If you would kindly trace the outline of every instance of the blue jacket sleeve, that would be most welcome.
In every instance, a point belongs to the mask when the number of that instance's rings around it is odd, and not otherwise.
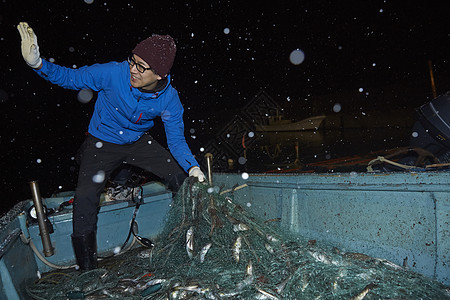
[[[60,66],[49,62],[43,59],[41,69],[35,69],[35,72],[45,79],[64,88],[76,90],[86,89],[88,88],[97,91],[101,90],[105,86],[106,82],[109,78],[107,68],[105,68],[105,64],[97,64],[90,66],[85,66],[78,69],[72,69]]]
[[[184,133],[183,111],[184,111],[176,91],[174,89],[171,99],[169,99],[167,107],[161,114],[161,118],[164,124],[169,150],[180,165],[186,172],[193,166],[199,166],[198,162],[197,162],[187,144]]]

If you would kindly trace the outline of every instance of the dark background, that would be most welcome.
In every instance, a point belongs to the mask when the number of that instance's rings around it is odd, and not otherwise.
[[[450,89],[450,66],[448,54],[450,47],[449,5],[444,1],[259,1],[95,1],[91,5],[82,0],[44,1],[17,1],[1,0],[0,5],[0,108],[1,114],[0,151],[0,212],[31,196],[28,185],[29,180],[39,180],[42,195],[46,197],[57,191],[74,189],[78,168],[73,158],[84,138],[95,99],[85,105],[77,101],[77,92],[54,86],[37,76],[23,61],[20,49],[20,37],[15,26],[21,21],[27,21],[37,34],[41,56],[61,65],[72,67],[125,59],[138,42],[154,33],[172,35],[177,43],[177,55],[172,72],[173,85],[177,88],[185,108],[185,124],[188,142],[194,154],[203,155],[199,150],[249,101],[264,90],[283,108],[285,117],[298,120],[316,114],[333,115],[333,105],[340,102],[343,114],[364,116],[393,110],[397,118],[410,117],[415,108],[432,99],[428,61],[432,64],[438,95]],[[297,66],[290,62],[289,56],[294,49],[301,49],[305,54],[305,61]],[[165,137],[158,123],[152,133],[164,145]]]

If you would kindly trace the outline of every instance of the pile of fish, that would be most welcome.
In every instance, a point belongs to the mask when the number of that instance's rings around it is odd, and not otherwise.
[[[201,184],[187,180],[176,197],[169,213],[166,226],[152,249],[138,248],[101,263],[99,269],[82,274],[65,274],[71,278],[56,280],[57,284],[41,282],[56,293],[52,299],[63,299],[81,297],[88,299],[118,298],[123,299],[381,299],[450,299],[449,292],[443,285],[388,261],[358,253],[348,253],[328,245],[296,236],[281,230],[277,220],[258,220],[238,204],[232,192],[224,193]]]

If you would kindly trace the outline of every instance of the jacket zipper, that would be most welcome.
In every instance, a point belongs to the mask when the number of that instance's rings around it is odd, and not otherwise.
[[[140,113],[140,115],[138,119],[135,123],[136,125],[138,123],[141,118],[143,113]]]

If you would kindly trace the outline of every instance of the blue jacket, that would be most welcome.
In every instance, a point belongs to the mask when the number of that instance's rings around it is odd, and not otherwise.
[[[127,61],[121,62],[112,62],[104,64],[96,64],[75,69],[66,68],[43,60],[43,65],[41,69],[35,70],[40,76],[53,83],[65,88],[77,90],[86,89],[91,89],[98,92],[95,108],[88,129],[89,133],[102,140],[117,144],[130,144],[136,141],[147,131],[154,126],[153,119],[160,116],[163,122],[170,152],[186,172],[190,167],[199,165],[192,154],[186,142],[184,134],[183,108],[176,90],[171,85],[169,76],[167,85],[161,91],[154,93],[145,93],[131,86],[129,66]]]

